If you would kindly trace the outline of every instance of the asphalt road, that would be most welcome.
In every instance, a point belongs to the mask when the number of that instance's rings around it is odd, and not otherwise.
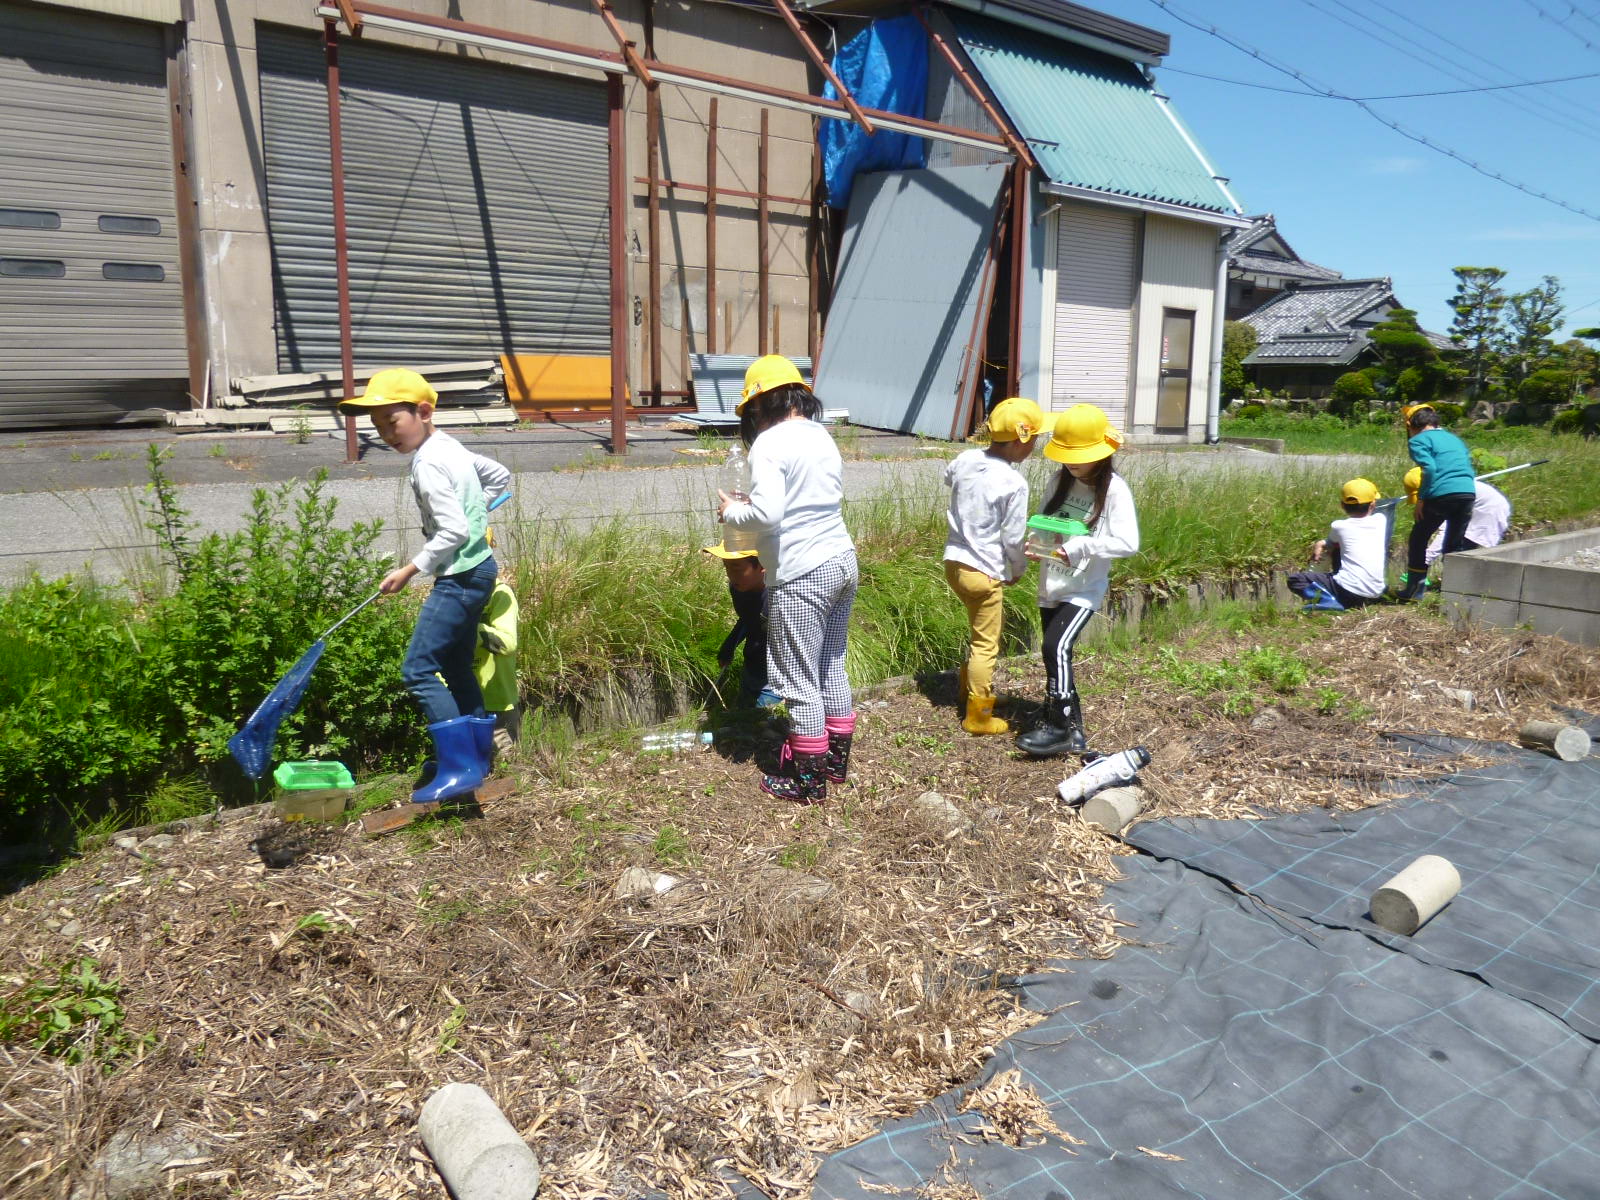
[[[9,437],[0,444],[0,584],[15,584],[35,571],[47,578],[88,571],[103,582],[143,575],[155,564],[155,539],[147,527],[147,446],[157,444],[183,505],[202,532],[241,529],[255,490],[327,471],[326,493],[338,500],[337,522],[384,521],[380,549],[407,558],[420,542],[415,509],[405,485],[406,459],[368,436],[358,463],[345,464],[342,435],[323,435],[300,445],[286,435],[233,434],[218,435],[119,430]],[[720,477],[696,435],[653,427],[630,427],[630,452],[624,460],[606,454],[606,425],[455,431],[464,442],[513,469],[515,498],[501,512],[500,523],[523,530],[558,529],[617,519],[655,525],[675,539],[714,541],[713,496]],[[881,496],[929,495],[929,503],[941,503],[936,486],[950,447],[851,426],[838,434],[849,455],[845,470],[846,495],[853,502]],[[1140,451],[1141,466],[1164,460],[1182,470],[1282,470],[1297,459],[1220,446],[1172,453]]]

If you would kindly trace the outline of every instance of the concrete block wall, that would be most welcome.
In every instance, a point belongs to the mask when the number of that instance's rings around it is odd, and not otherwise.
[[[1579,551],[1600,547],[1600,529],[1588,529],[1447,556],[1442,560],[1442,602],[1458,619],[1470,619],[1504,627],[1526,626],[1539,633],[1557,635],[1583,645],[1600,645],[1600,572],[1553,564]]]
[[[322,28],[307,0],[194,0],[185,53],[186,100],[196,185],[203,295],[213,395],[220,395],[236,377],[277,371],[256,44],[258,21],[314,32]],[[662,191],[660,227],[661,294],[649,295],[646,187],[632,181],[646,174],[646,90],[631,77],[627,83],[627,171],[632,198],[628,240],[630,308],[629,379],[634,396],[648,385],[647,331],[652,304],[662,315],[662,387],[680,390],[685,378],[682,350],[685,331],[692,351],[705,351],[706,260],[704,192]],[[808,342],[809,269],[806,237],[809,209],[772,203],[769,237],[769,312],[757,315],[756,202],[725,196],[718,209],[718,352],[756,353],[759,323],[778,326],[777,352],[805,354]],[[655,55],[677,65],[815,94],[820,81],[798,42],[776,14],[716,4],[663,0],[653,8]],[[611,51],[616,45],[591,5],[573,0],[390,0],[394,7]],[[662,176],[705,184],[708,93],[662,85]],[[800,197],[810,195],[814,146],[811,116],[773,107],[769,112],[769,193]],[[719,187],[757,192],[760,109],[754,104],[723,97],[719,102]],[[645,0],[616,0],[613,6],[630,39],[645,48]],[[454,47],[434,39],[369,30],[362,36],[371,42],[453,54]],[[521,56],[474,49],[473,56],[529,69],[594,78],[594,73],[542,64]]]

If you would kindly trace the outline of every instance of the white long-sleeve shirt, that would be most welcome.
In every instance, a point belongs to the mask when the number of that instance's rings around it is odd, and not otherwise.
[[[1465,535],[1467,539],[1483,549],[1500,545],[1509,526],[1512,510],[1511,502],[1502,492],[1483,481],[1474,481],[1474,502]],[[1426,551],[1426,564],[1431,566],[1442,554],[1444,531],[1442,526],[1430,541]]]
[[[976,447],[959,454],[947,467],[942,481],[953,490],[947,515],[948,531],[943,559],[964,564],[1004,583],[1014,582],[1024,573],[1028,561],[1024,552],[1029,495],[1027,480],[1014,466]]]
[[[724,523],[756,533],[758,558],[767,572],[770,586],[779,586],[803,575],[854,546],[842,519],[843,479],[842,458],[830,435],[818,422],[791,418],[771,426],[756,438],[750,450],[751,490],[748,502],[731,502],[722,513]]]
[[[1141,545],[1137,515],[1130,489],[1120,475],[1113,473],[1108,486],[1103,511],[1089,534],[1066,538],[1063,547],[1071,565],[1057,559],[1040,564],[1039,606],[1048,608],[1067,602],[1098,609],[1106,595],[1112,561],[1137,553]],[[1061,506],[1053,515],[1087,522],[1094,503],[1094,488],[1074,480]]]
[[[486,539],[488,504],[510,487],[511,471],[493,460],[470,451],[452,436],[435,429],[412,455],[409,480],[420,514],[425,544],[412,561],[420,572],[437,576],[454,574],[473,568],[491,554]]]

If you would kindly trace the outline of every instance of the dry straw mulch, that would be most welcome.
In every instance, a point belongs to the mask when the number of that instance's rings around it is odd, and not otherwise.
[[[784,810],[759,795],[739,737],[721,738],[717,752],[665,758],[592,745],[557,761],[523,760],[516,793],[478,821],[434,823],[374,841],[345,830],[322,833],[290,869],[267,870],[248,843],[282,834],[251,820],[191,834],[145,861],[109,848],[0,902],[0,973],[17,980],[81,953],[124,984],[128,1028],[160,1035],[156,1050],[110,1074],[0,1047],[0,1193],[18,1200],[98,1196],[93,1162],[112,1135],[179,1133],[196,1148],[166,1173],[181,1194],[199,1197],[443,1196],[415,1129],[423,1099],[451,1079],[483,1083],[539,1155],[548,1197],[719,1196],[737,1175],[774,1198],[806,1194],[820,1158],[976,1075],[1001,1040],[1035,1020],[999,983],[1055,962],[1114,953],[1119,929],[1100,896],[1126,849],[1049,801],[1062,766],[1014,759],[1005,741],[961,735],[948,697],[907,689],[864,704],[852,781],[821,810]],[[1600,705],[1600,654],[1532,635],[1456,628],[1413,612],[1388,611],[1321,622],[1295,649],[1320,671],[1303,696],[1263,697],[1259,712],[1227,717],[1145,673],[1115,689],[1109,656],[1085,655],[1083,675],[1097,745],[1149,744],[1152,815],[1240,816],[1319,803],[1351,807],[1382,798],[1384,781],[1444,773],[1476,758],[1418,758],[1383,731],[1425,731],[1501,740],[1554,703]],[[1071,1138],[1017,1079],[1001,1076],[965,1099],[1001,1139]],[[930,786],[953,799],[976,824],[956,834],[911,815],[910,800]],[[618,898],[613,888],[630,865],[668,872],[682,882],[645,900]],[[1253,640],[1212,635],[1184,646],[1185,656],[1228,658]],[[1041,682],[1033,675],[1002,681],[1020,712]],[[1306,700],[1316,688],[1335,688],[1345,701],[1327,713]],[[1441,687],[1472,689],[1481,706],[1465,711]]]

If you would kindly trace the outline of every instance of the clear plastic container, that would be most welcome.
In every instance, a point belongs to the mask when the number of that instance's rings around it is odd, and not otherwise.
[[[751,483],[749,460],[742,442],[735,440],[723,462],[720,489],[736,500],[748,502]],[[753,531],[722,525],[723,546],[727,551],[736,553],[757,550],[756,536]]]
[[[641,741],[641,750],[645,752],[669,753],[686,751],[712,745],[714,741],[714,734],[710,731],[699,733],[692,730],[683,731],[655,732],[645,734]]]
[[[355,784],[353,778],[343,764],[333,761],[281,762],[272,775],[277,788],[273,807],[284,821],[314,820],[319,821],[335,819],[347,809]]]

